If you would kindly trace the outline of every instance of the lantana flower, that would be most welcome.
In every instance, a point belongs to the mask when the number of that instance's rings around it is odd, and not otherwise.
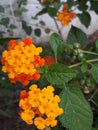
[[[20,82],[24,85],[28,85],[29,81],[32,80],[39,80],[40,76],[39,71],[38,73],[39,68],[43,66],[45,64],[45,60],[42,58],[41,58],[40,54],[42,51],[42,47],[37,47],[32,43],[32,39],[31,38],[27,38],[23,40],[18,42],[16,40],[12,40],[10,41],[8,46],[8,50],[5,50],[2,54],[2,61],[1,59],[2,63],[3,67],[2,66],[2,71],[8,73],[8,76],[10,80],[12,83],[16,83],[16,81]]]
[[[64,8],[60,11],[58,11],[57,16],[57,20],[59,20],[61,22],[62,26],[66,26],[69,25],[69,24],[72,20],[73,19],[76,17],[76,13],[72,11],[68,11],[68,5],[66,4],[62,7]]]
[[[48,55],[44,57],[46,67],[47,66],[49,66],[56,63],[56,60],[51,56]]]
[[[59,106],[60,98],[59,96],[54,94],[54,90],[53,86],[48,86],[42,89],[38,88],[39,87],[35,84],[34,84],[30,86],[29,91],[23,90],[20,92],[20,97],[19,106],[21,109],[21,111],[19,113],[22,119],[23,120],[28,124],[30,125],[33,124],[39,129],[41,130],[46,129],[44,128],[48,126],[53,127],[57,125],[57,120],[56,118],[63,113],[63,109]]]

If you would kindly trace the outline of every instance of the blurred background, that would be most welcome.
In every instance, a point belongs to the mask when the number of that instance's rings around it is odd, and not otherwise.
[[[48,42],[50,36],[52,32],[58,32],[54,21],[48,14],[44,14],[40,16],[36,16],[39,11],[43,8],[41,4],[36,0],[2,0],[4,1],[0,1],[0,37],[17,37],[24,38],[28,36],[31,36],[36,43],[42,42],[43,43]],[[60,23],[58,22],[57,22],[62,33],[63,38],[66,40],[66,38],[71,27],[71,25],[73,25],[79,28],[84,31],[87,35],[88,36],[92,34],[98,30],[98,18],[97,14],[93,11],[89,11],[91,18],[90,26],[87,28],[80,22],[78,17],[75,18],[69,26],[66,26],[62,28]],[[77,13],[80,11],[77,9],[74,11]],[[89,6],[89,3],[88,4]]]

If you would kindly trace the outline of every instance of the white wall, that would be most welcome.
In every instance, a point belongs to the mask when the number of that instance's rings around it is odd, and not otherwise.
[[[28,5],[27,3],[26,7],[28,10],[27,12],[23,14],[23,19],[27,21],[28,25],[30,25],[34,28],[37,28],[33,26],[39,21],[40,20],[46,21],[45,22],[47,27],[49,27],[49,28],[54,30],[56,33],[57,31],[54,21],[52,20],[54,19],[52,19],[46,14],[42,16],[41,17],[40,15],[38,20],[34,20],[30,17],[33,16],[35,16],[39,11],[40,9],[41,11],[42,7],[38,2],[37,0],[28,0]],[[96,31],[97,29],[98,31],[98,16],[92,11],[90,12],[91,18],[91,23],[88,29],[86,28],[85,27],[85,26],[81,24],[78,18],[75,18],[72,22],[71,24],[75,26],[80,28],[81,29],[88,35],[89,35]],[[16,18],[13,19],[12,22],[17,25],[18,29],[17,28],[14,32],[14,36],[16,37],[20,37],[25,38],[27,36],[22,29],[21,24],[20,22],[17,22]],[[10,5],[8,9],[12,11],[13,11],[13,10],[17,4],[15,4],[19,1],[17,0],[2,0],[1,2],[0,0],[0,5],[2,5],[6,7],[8,5]],[[31,35],[35,42],[47,42],[49,40],[49,36],[51,35],[47,34],[43,31],[42,35],[40,36],[42,37],[36,37],[33,32],[32,35]],[[67,26],[62,28],[59,22],[58,22],[60,29],[61,27],[63,38],[66,40],[67,35],[70,29],[71,25]],[[6,34],[5,32],[5,37],[8,36],[7,32]],[[42,30],[44,30],[43,28]]]

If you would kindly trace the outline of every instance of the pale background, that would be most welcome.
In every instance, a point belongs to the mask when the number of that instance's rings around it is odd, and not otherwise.
[[[34,28],[39,27],[34,25],[37,23],[39,22],[37,21],[43,20],[41,21],[45,21],[46,25],[45,27],[47,27],[51,29],[55,32],[57,32],[57,30],[54,22],[53,19],[52,19],[46,14],[42,16],[40,16],[39,15],[38,20],[33,20],[31,17],[33,16],[34,17],[43,7],[39,4],[37,0],[28,0],[28,2],[26,6],[24,7],[28,9],[28,10],[25,14],[24,12],[21,18],[25,20],[26,22],[27,20],[28,25],[32,26]],[[22,29],[20,20],[19,23],[16,17],[15,17],[13,13],[13,9],[17,7],[17,4],[18,0],[1,0],[0,3],[0,5],[3,5],[6,9],[6,14],[4,15],[9,15],[12,19],[12,21],[11,22],[15,24],[13,25],[17,25],[17,29],[15,29],[13,33],[14,37],[19,37],[23,38],[27,37],[27,36],[23,30]],[[93,33],[97,30],[98,30],[98,16],[92,11],[90,11],[91,21],[90,26],[88,28],[84,28],[86,27],[80,23],[78,18],[75,18],[72,22],[71,24],[79,28],[84,31],[87,35],[91,35]],[[37,43],[40,42],[44,42],[42,43],[48,42],[49,38],[49,35],[50,37],[51,33],[50,34],[46,34],[44,31],[44,26],[42,29],[43,31],[41,32],[43,32],[41,36],[40,37],[36,37],[34,34],[34,32],[32,32],[31,37],[35,40],[33,41]],[[59,27],[60,27],[62,31],[62,35],[64,39],[65,41],[66,39],[66,38],[70,29],[71,25],[67,26],[62,28],[59,22],[58,21]],[[4,27],[0,27],[0,29],[5,31],[6,33],[3,35],[6,37],[8,37],[8,34],[5,28],[4,30]],[[10,16],[8,12],[9,11],[11,12]],[[75,11],[78,12],[78,10]],[[0,17],[2,17],[1,15]]]

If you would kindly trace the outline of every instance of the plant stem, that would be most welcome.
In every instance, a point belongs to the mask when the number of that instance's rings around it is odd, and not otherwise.
[[[68,66],[69,68],[73,68],[81,65],[83,63],[81,62]]]
[[[83,63],[81,62],[74,64],[69,66],[69,68],[73,68],[81,65]],[[88,60],[85,62],[89,63],[96,62],[98,61],[98,59],[93,59],[92,60]]]
[[[53,19],[55,24],[59,34],[62,36],[62,33],[60,29],[58,24],[57,23],[56,19],[54,17]]]
[[[79,51],[87,54],[98,55],[98,53],[88,51],[82,50],[79,49]]]

